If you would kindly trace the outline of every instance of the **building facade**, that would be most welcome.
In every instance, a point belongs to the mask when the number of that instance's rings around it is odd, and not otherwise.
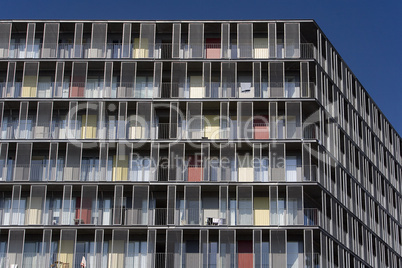
[[[87,268],[255,267],[291,268],[346,267],[402,267],[402,140],[313,20],[240,21],[0,21],[0,268],[52,267]]]

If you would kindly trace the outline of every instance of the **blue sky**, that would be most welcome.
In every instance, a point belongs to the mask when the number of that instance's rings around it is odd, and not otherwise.
[[[315,19],[323,31],[397,131],[402,135],[402,100],[402,74],[402,1],[396,0],[383,1],[333,0],[254,0],[240,1],[218,0],[151,0],[147,1],[105,0],[90,1],[86,0],[52,0],[38,1],[26,0],[14,1],[4,0],[1,5],[0,14],[0,19],[90,19],[133,20],[154,19],[158,20],[173,19],[268,19]]]

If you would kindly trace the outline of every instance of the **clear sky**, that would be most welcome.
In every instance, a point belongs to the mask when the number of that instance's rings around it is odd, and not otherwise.
[[[230,0],[147,0],[149,1],[129,0],[46,0],[42,1],[24,0],[15,1],[3,0],[0,9],[0,19],[93,19],[116,20],[171,20],[235,19],[315,19],[331,42],[388,119],[402,137],[402,84],[399,80],[402,76],[402,0],[387,0],[383,1],[365,0],[249,0],[238,1]]]

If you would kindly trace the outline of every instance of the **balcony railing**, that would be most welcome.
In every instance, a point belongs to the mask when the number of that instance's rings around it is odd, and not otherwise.
[[[174,253],[158,252],[154,253],[142,252],[132,253],[134,252],[116,253],[87,253],[80,252],[70,253],[53,253],[47,254],[23,252],[21,255],[22,259],[22,267],[42,268],[48,265],[53,268],[79,267],[84,256],[88,267],[94,267],[96,262],[97,267],[102,267],[102,263],[107,266],[107,263],[111,263],[113,259],[119,258],[122,262],[119,264],[132,267],[137,267],[136,265],[143,267],[163,268],[168,267],[205,267],[209,268],[226,267],[226,266],[243,268],[256,266],[261,267],[268,268],[273,253],[240,253],[230,252],[200,253],[186,252],[183,246],[184,250],[180,253]],[[320,255],[317,253],[306,253],[302,252],[296,253],[286,252],[288,253],[274,253],[282,255],[281,259],[286,259],[287,267],[295,267],[316,268],[320,268]],[[11,259],[20,261],[20,258],[15,259],[15,253],[11,252],[8,256],[7,253],[0,253],[0,268],[4,268],[15,267],[10,263]],[[170,251],[182,248],[182,244],[176,243],[174,247],[165,250]]]
[[[311,82],[262,83],[248,83],[246,87],[244,83],[230,82],[213,82],[204,84],[196,85],[172,82],[164,82],[159,86],[154,87],[151,82],[145,83],[119,83],[105,84],[101,81],[95,82],[87,81],[89,82],[65,82],[61,83],[47,82],[39,82],[34,86],[23,86],[22,82],[4,83],[0,83],[0,93],[3,98],[107,98],[143,98],[148,99],[171,98],[310,98],[314,97],[315,87],[315,83]],[[272,88],[275,88],[275,94],[271,94]]]
[[[113,174],[116,167],[111,165],[100,167],[99,159],[94,159],[90,162],[82,160],[82,162],[73,167],[65,167],[64,161],[59,163],[63,158],[49,162],[45,155],[41,161],[32,160],[27,163],[20,163],[16,166],[14,160],[2,168],[2,173],[6,180],[11,180],[15,170],[19,170],[18,176],[13,179],[18,180],[42,181],[53,180],[60,180],[101,181],[99,180],[108,181],[118,180],[131,181],[147,181],[156,180],[162,182],[168,181],[169,172],[170,170],[167,164],[160,164],[157,170],[157,178],[149,166],[143,167],[139,167],[133,164],[127,164],[127,166],[120,166],[117,168],[127,168],[127,177],[121,177],[115,178]],[[236,174],[240,171],[242,167],[232,171],[225,175],[228,170],[227,166],[221,166],[212,163],[208,166],[198,166],[184,165],[182,172],[183,175],[178,178],[170,178],[171,181],[187,181],[189,182],[218,181],[218,174],[222,174],[221,181],[226,181],[229,175],[232,181],[250,182],[250,180],[239,179]],[[311,181],[317,181],[318,176],[317,171],[317,165],[292,166],[288,165],[286,170],[283,174],[283,180],[290,182]],[[250,167],[249,170],[254,176],[253,182],[264,182],[273,181],[268,176],[270,168],[266,165],[263,169],[260,167]],[[210,173],[205,173],[210,169]],[[265,176],[262,181],[261,176]]]
[[[224,214],[229,216],[229,218],[219,217],[218,214],[223,212],[207,210],[209,209],[175,209],[158,208],[154,209],[150,209],[147,213],[141,215],[148,215],[148,225],[167,225],[169,216],[169,224],[188,226],[194,225],[209,226],[239,226],[243,225],[258,226],[296,225],[307,226],[315,226],[319,225],[319,212],[317,208],[308,208],[289,211],[290,210],[282,210],[281,212],[272,214],[269,210],[265,216],[258,212],[258,219],[253,208],[248,209],[228,210]],[[131,224],[146,224],[145,218],[140,222],[136,222]],[[237,218],[237,222],[233,222],[233,217]],[[215,212],[216,216],[212,216]]]
[[[319,210],[316,208],[304,208],[304,225],[307,226],[315,226],[320,225],[319,220]]]
[[[287,48],[288,55],[285,55],[284,49],[278,48],[277,54],[273,56],[269,52],[268,43],[265,45],[250,44],[230,44],[229,48],[224,50],[221,43],[201,43],[181,44],[179,49],[173,55],[173,47],[172,43],[161,43],[149,44],[145,47],[138,48],[131,44],[111,43],[104,44],[104,48],[91,48],[91,43],[86,43],[78,45],[71,43],[46,44],[45,48],[42,42],[27,46],[25,41],[21,43],[11,43],[9,49],[2,56],[6,58],[105,58],[111,58],[116,59],[120,58],[163,59],[181,58],[182,59],[192,58],[223,59],[282,58],[292,58],[311,59],[316,58],[316,49],[313,43],[287,44]]]

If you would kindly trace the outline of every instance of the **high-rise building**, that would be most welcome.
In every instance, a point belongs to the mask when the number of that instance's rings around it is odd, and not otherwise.
[[[234,268],[402,267],[402,140],[313,20],[239,21],[48,21],[2,20],[0,27],[0,268],[133,268],[217,267]]]

